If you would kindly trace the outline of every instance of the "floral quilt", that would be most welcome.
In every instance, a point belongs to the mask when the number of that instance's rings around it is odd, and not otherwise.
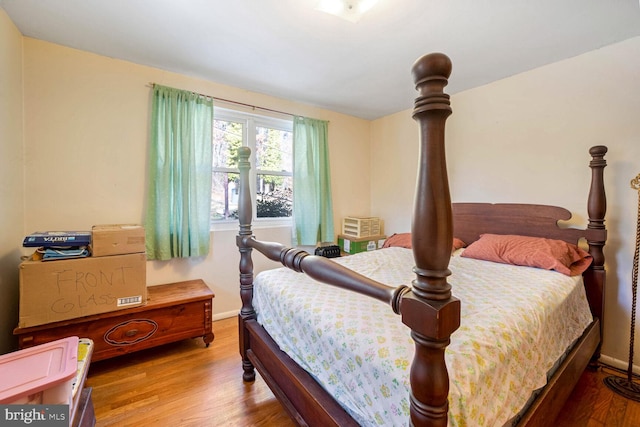
[[[548,371],[592,321],[581,276],[569,277],[556,272],[528,267],[520,267],[460,257],[461,250],[453,254],[450,264],[452,292],[462,303],[461,327],[453,333],[445,355],[450,377],[449,410],[449,426],[502,426],[523,408],[533,391],[545,385]],[[358,294],[318,283],[302,274],[283,268],[260,272],[255,281],[254,302],[259,321],[283,350],[314,377],[363,426],[407,426],[409,417],[409,371],[415,348],[409,330],[386,304]],[[411,250],[393,247],[336,259],[339,263],[360,273],[393,287],[403,284],[409,285],[415,276],[412,270],[414,262]]]

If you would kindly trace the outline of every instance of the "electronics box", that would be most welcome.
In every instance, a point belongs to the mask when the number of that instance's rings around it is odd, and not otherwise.
[[[55,247],[60,246],[67,247],[71,246],[76,247],[85,246],[89,246],[91,239],[91,232],[87,231],[47,231],[43,232],[37,231],[25,237],[23,241],[23,247]]]
[[[71,404],[73,383],[75,379],[78,366],[78,337],[69,337],[63,339],[17,351],[0,356],[0,404]]]
[[[143,226],[135,224],[110,224],[108,225],[94,225],[92,228],[92,239],[91,248],[92,256],[97,257],[145,252],[145,230]]]
[[[362,252],[370,251],[382,248],[383,244],[386,239],[384,235],[373,236],[362,238],[354,238],[350,236],[338,235],[338,245],[343,252],[349,254],[354,254]]]
[[[26,260],[21,263],[19,268],[20,284],[19,328],[28,327],[143,305],[146,303],[146,253],[49,261]]]

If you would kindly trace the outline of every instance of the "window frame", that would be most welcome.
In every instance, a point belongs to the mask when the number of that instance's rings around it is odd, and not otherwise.
[[[291,227],[293,223],[293,216],[276,218],[258,218],[256,209],[257,191],[256,185],[258,174],[263,174],[283,176],[290,176],[293,180],[293,163],[291,172],[264,170],[256,168],[256,127],[264,127],[293,132],[293,119],[284,119],[262,114],[258,114],[227,108],[214,106],[214,120],[224,120],[237,122],[243,124],[243,131],[242,146],[248,147],[252,150],[249,159],[251,166],[249,178],[251,184],[252,222],[253,228],[264,228]],[[238,230],[238,219],[223,219],[221,220],[210,220],[210,231],[218,231]],[[239,173],[239,169],[223,167],[212,167],[212,174],[218,172]],[[292,157],[293,155],[293,139],[292,141]]]

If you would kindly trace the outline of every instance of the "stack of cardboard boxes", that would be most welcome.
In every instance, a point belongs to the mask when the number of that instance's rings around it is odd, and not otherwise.
[[[30,259],[20,263],[20,290],[19,327],[23,328],[138,306],[146,304],[146,260],[144,227],[137,225],[96,225],[91,230],[91,256],[84,258],[45,261]]]
[[[384,243],[386,237],[384,234],[384,225],[382,220],[377,217],[344,217],[342,224],[342,234],[337,236],[338,245],[343,253],[352,254],[380,249]]]

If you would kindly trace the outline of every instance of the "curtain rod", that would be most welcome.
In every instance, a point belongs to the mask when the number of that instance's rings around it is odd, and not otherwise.
[[[203,97],[210,98],[215,100],[243,106],[248,107],[254,109],[258,109],[275,113],[287,115],[294,117],[299,115],[286,112],[268,108],[262,107],[240,102],[218,97],[213,96],[191,91],[190,92]],[[157,84],[152,82],[148,86],[152,88]]]

